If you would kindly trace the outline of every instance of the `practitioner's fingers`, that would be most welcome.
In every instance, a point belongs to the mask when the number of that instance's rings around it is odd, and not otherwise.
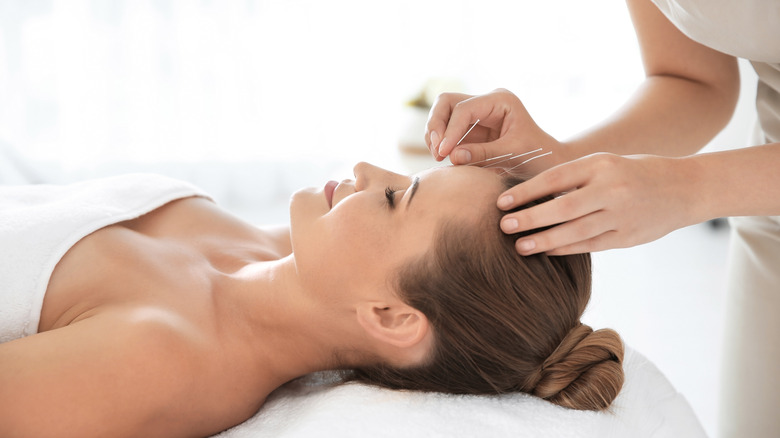
[[[537,175],[530,179],[507,190],[500,195],[497,203],[498,209],[509,210],[541,198],[559,193],[569,192],[584,185],[590,180],[591,175],[588,170],[587,163],[583,164],[581,159],[551,168]],[[543,224],[532,224],[538,226],[520,229],[525,230],[543,226],[552,225],[560,222],[552,222]]]
[[[436,99],[429,113],[428,120],[426,124],[425,141],[434,158],[440,162],[444,157],[438,153],[441,141],[449,123],[451,115],[456,104],[472,96],[459,93],[442,93]]]
[[[441,157],[447,157],[463,138],[463,142],[470,142],[478,138],[483,141],[487,139],[490,133],[490,129],[487,126],[488,121],[480,118],[480,109],[475,103],[479,104],[479,99],[473,97],[457,103],[452,110],[449,121],[444,131],[443,136],[439,143],[437,154]],[[474,126],[477,121],[479,121],[479,125]]]
[[[510,234],[542,228],[575,220],[600,211],[604,206],[603,202],[600,197],[589,196],[587,188],[570,192],[541,204],[506,215],[501,219],[500,226],[505,233]],[[587,231],[583,238],[589,238],[605,230],[580,230]]]
[[[511,153],[519,155],[541,148],[541,153],[552,152],[552,157],[537,161],[521,170],[530,174],[535,174],[565,160],[561,151],[559,142],[538,127],[518,97],[506,89],[498,89],[484,95],[472,96],[456,93],[445,93],[439,96],[431,110],[426,128],[425,140],[434,158],[440,161],[449,156],[452,163],[458,165],[475,163]],[[511,167],[523,161],[519,160],[507,164]]]
[[[595,246],[604,238],[616,232],[615,227],[609,221],[609,215],[602,211],[598,211],[580,217],[526,237],[519,238],[515,245],[517,252],[523,255],[545,252],[549,255],[560,255],[583,252],[587,252],[605,249]]]
[[[559,143],[540,128],[533,120],[518,97],[504,89],[497,89],[487,94],[471,97],[458,102],[452,108],[447,126],[436,152],[439,157],[449,156],[453,164],[470,164],[510,153],[518,155],[540,148],[550,151],[558,147]],[[534,166],[534,173],[551,165],[558,157],[557,153],[553,160],[546,160],[547,164],[542,166]]]
[[[509,142],[499,138],[498,140],[489,142],[467,143],[455,147],[449,155],[452,163],[458,165],[463,165],[473,163],[477,163],[482,161],[511,153],[517,153],[517,147]]]
[[[616,245],[615,238],[618,232],[613,230],[587,240],[582,241],[569,245],[564,246],[556,249],[547,251],[547,255],[555,256],[559,256],[601,251],[621,247]]]
[[[507,89],[497,89],[486,94],[470,97],[455,104],[452,110],[448,124],[439,145],[438,156],[448,156],[463,138],[463,144],[479,142],[490,142],[504,137],[513,127],[521,129],[530,117],[519,99]],[[521,137],[528,136],[519,129],[517,133]],[[469,131],[478,120],[478,125],[473,130]],[[522,137],[514,140],[523,140]]]
[[[628,247],[654,240],[677,228],[702,221],[696,209],[690,207],[695,201],[688,193],[690,171],[685,160],[651,156],[622,156],[600,153],[556,166],[508,190],[499,198],[498,207],[506,210],[523,205],[547,195],[564,192],[565,194],[549,201],[505,215],[501,221],[501,230],[510,234],[547,227],[552,228],[520,238],[516,244],[517,251],[524,255],[542,252],[557,254]]]

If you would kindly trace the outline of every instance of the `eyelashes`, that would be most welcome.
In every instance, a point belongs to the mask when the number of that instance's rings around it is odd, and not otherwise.
[[[386,197],[389,208],[394,209],[395,207],[395,194],[398,190],[398,189],[388,186],[385,190],[385,197]]]

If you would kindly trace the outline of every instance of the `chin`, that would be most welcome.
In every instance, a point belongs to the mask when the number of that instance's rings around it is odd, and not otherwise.
[[[291,226],[301,218],[301,217],[310,216],[313,209],[312,202],[315,194],[313,188],[307,188],[296,191],[291,197],[289,204],[289,213]]]
[[[329,211],[327,202],[322,191],[315,188],[305,188],[295,192],[290,198],[289,209],[289,219],[291,234],[294,243],[294,236],[298,234],[305,234],[305,230],[310,227],[314,220],[320,217]]]
[[[328,208],[327,200],[326,200],[322,189],[310,187],[308,188],[304,188],[294,192],[290,199],[290,210],[292,215],[293,210],[301,209],[312,210],[327,210]]]

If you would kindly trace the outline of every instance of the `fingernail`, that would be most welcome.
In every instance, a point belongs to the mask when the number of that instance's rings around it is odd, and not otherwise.
[[[517,247],[520,252],[526,252],[531,251],[536,248],[536,244],[534,240],[528,239],[524,240],[522,240],[517,242]]]
[[[439,156],[445,156],[442,152],[444,149],[445,144],[447,140],[446,138],[443,138],[439,144],[438,153]]]
[[[432,131],[430,135],[430,138],[432,147],[437,147],[440,139],[438,134],[436,131]]]
[[[506,195],[501,197],[500,197],[498,201],[497,202],[498,207],[501,208],[508,208],[512,205],[514,201],[512,196],[510,195]]]
[[[509,218],[502,221],[502,229],[506,232],[508,233],[513,232],[518,228],[518,222],[517,220],[513,218]]]
[[[471,153],[467,150],[463,149],[459,149],[454,152],[454,153],[456,161],[463,164],[471,162]]]

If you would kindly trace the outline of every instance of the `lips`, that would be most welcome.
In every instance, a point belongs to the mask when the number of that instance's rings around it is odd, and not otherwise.
[[[329,181],[325,184],[324,189],[324,194],[328,203],[329,207],[332,208],[333,202],[333,195],[335,190],[339,183],[335,181]]]

